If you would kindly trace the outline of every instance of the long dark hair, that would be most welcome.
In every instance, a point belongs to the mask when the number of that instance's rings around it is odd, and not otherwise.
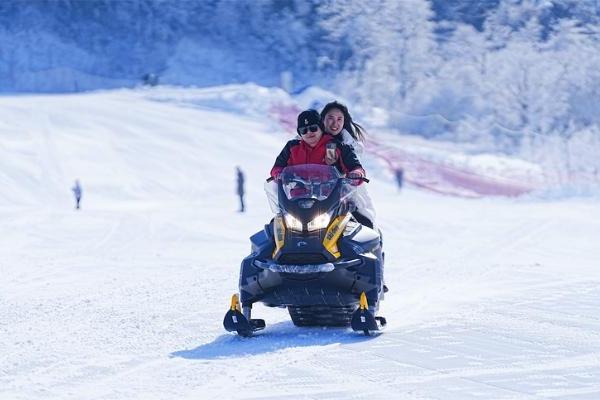
[[[322,123],[325,123],[324,119],[327,113],[333,109],[338,109],[343,113],[344,119],[344,124],[343,128],[350,133],[350,134],[355,140],[364,142],[365,140],[366,132],[364,128],[353,120],[347,108],[344,104],[334,101],[325,105],[323,109],[320,114]]]

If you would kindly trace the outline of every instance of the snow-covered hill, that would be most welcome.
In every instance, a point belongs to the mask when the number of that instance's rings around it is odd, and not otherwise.
[[[239,263],[249,250],[248,238],[271,217],[261,185],[277,153],[288,137],[269,106],[281,93],[256,86],[247,91],[225,87],[207,90],[124,90],[72,95],[0,97],[0,366],[0,399],[159,399],[184,398],[279,399],[287,398],[332,399],[596,399],[600,397],[600,285],[600,204],[592,199],[464,199],[430,194],[408,187],[400,193],[377,159],[367,156],[371,189],[385,238],[387,295],[380,311],[389,319],[388,329],[379,337],[365,338],[346,329],[295,329],[285,310],[256,306],[255,314],[267,320],[267,329],[249,340],[223,332],[222,318],[237,284]],[[247,175],[248,213],[237,213],[234,167],[239,164]],[[84,189],[82,211],[74,211],[70,188],[77,177]]]

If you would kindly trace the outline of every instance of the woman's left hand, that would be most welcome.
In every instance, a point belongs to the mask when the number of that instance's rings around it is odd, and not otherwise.
[[[328,154],[326,154],[325,159],[326,164],[329,165],[334,165],[337,161],[337,155],[333,156],[335,157],[330,157],[330,155]]]

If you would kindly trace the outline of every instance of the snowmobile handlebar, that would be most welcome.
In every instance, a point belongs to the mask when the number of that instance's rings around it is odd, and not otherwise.
[[[343,178],[338,178],[340,179],[346,184],[351,184],[352,181],[360,180],[361,181],[367,183],[371,182],[370,181],[368,178],[364,177],[357,177],[353,178],[345,177]],[[267,177],[266,182],[271,182],[277,179],[272,176],[268,178]]]
[[[370,181],[368,178],[364,177],[347,177],[343,178],[339,178],[342,179],[343,183],[352,184],[353,181],[361,181],[367,183],[371,182]]]

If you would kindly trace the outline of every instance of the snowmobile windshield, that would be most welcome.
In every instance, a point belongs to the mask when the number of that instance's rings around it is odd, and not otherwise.
[[[286,196],[289,200],[304,199],[315,199],[320,201],[328,198],[335,186],[340,176],[334,167],[326,165],[308,164],[300,165],[286,167],[281,173],[281,183]]]
[[[288,200],[309,199],[315,199],[319,201],[325,200],[330,196],[336,185],[339,179],[343,177],[336,168],[327,165],[313,164],[303,164],[284,168],[281,173],[279,183],[275,181],[270,181],[265,184],[265,189],[271,208],[274,213],[280,212],[278,201],[278,184],[281,184],[284,192]],[[342,188],[340,202],[352,195],[356,188],[344,182]]]

